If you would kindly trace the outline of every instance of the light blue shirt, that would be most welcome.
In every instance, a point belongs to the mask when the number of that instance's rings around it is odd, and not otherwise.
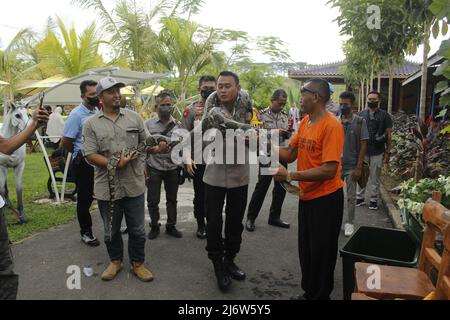
[[[63,134],[64,137],[69,138],[74,140],[74,144],[73,157],[76,157],[78,153],[82,151],[83,147],[82,134],[84,125],[88,118],[94,115],[99,111],[96,107],[94,111],[89,110],[82,102],[80,105],[71,112],[66,123],[64,127]]]

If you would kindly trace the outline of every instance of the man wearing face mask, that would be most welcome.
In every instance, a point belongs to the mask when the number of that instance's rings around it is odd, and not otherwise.
[[[345,236],[350,237],[354,232],[354,222],[356,203],[356,190],[357,182],[362,175],[363,165],[367,150],[367,145],[369,138],[369,134],[366,122],[363,118],[353,113],[354,104],[356,99],[352,92],[343,92],[340,96],[341,119],[344,129],[345,134],[344,149],[342,160],[342,177],[346,184],[347,193],[347,207],[348,213],[345,225]]]
[[[166,234],[178,238],[182,238],[182,233],[176,229],[177,217],[177,197],[179,185],[179,169],[178,165],[173,163],[171,153],[167,150],[162,150],[163,154],[148,154],[147,161],[148,191],[148,208],[151,221],[150,225],[151,230],[148,236],[148,240],[154,240],[160,235],[160,216],[159,207],[161,192],[161,184],[164,182],[167,204],[167,215]],[[170,138],[175,130],[183,128],[182,123],[172,117],[173,107],[173,99],[171,94],[166,91],[162,91],[156,98],[156,108],[157,116],[152,119],[145,122],[145,126],[151,135],[162,135]]]
[[[204,196],[205,185],[203,181],[203,178],[206,167],[204,164],[191,163],[186,166],[189,174],[193,177],[194,191],[195,194],[194,199],[194,215],[197,221],[198,230],[196,234],[199,239],[206,239],[206,234],[205,195]],[[212,76],[202,76],[199,82],[199,89],[202,99],[192,104],[185,109],[184,116],[182,120],[182,123],[185,129],[192,131],[201,121],[203,117],[205,109],[205,103],[209,96],[216,91],[216,79]],[[192,150],[196,150],[194,146]]]
[[[385,164],[389,163],[392,137],[393,123],[390,114],[380,108],[381,96],[379,92],[373,91],[368,94],[368,108],[359,114],[365,119],[368,126],[369,135],[369,139],[367,151],[366,161],[369,165],[370,169],[370,177],[368,187],[370,194],[370,199],[369,210],[378,210],[380,178],[383,164],[383,156]],[[365,195],[366,187],[358,192],[356,205],[357,207],[365,205]]]
[[[96,90],[97,82],[93,81],[83,81],[80,86],[82,103],[71,112],[65,125],[63,131],[63,137],[62,142],[66,150],[73,154],[72,166],[78,193],[77,200],[77,216],[79,223],[82,242],[89,246],[95,247],[101,244],[93,234],[92,229],[92,221],[90,211],[89,211],[93,201],[94,175],[94,168],[88,164],[82,154],[83,145],[82,134],[86,120],[98,112],[99,99]]]

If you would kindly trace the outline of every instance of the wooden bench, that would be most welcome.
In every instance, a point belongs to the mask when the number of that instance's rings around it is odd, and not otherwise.
[[[425,223],[425,228],[421,252],[417,269],[413,269],[401,267],[383,266],[379,265],[381,280],[381,288],[369,288],[370,278],[374,274],[368,274],[368,268],[374,264],[360,263],[355,263],[355,278],[356,286],[354,298],[360,300],[363,295],[376,299],[386,299],[390,300],[394,299],[421,300],[428,296],[431,292],[435,292],[434,298],[439,299],[450,299],[450,216],[448,216],[449,210],[434,200],[428,200],[424,207],[423,216]],[[436,249],[436,237],[439,233],[444,239],[444,249],[441,257]],[[432,281],[432,273],[433,269],[438,270],[438,278],[435,286]]]

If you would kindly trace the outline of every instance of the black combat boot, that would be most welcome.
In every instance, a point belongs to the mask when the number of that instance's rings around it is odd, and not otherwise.
[[[197,232],[196,234],[197,238],[202,239],[206,239],[207,237],[206,230],[206,226],[204,221],[198,221],[197,223],[198,227]]]
[[[221,260],[215,260],[214,259],[213,264],[218,285],[220,290],[224,292],[228,290],[231,285],[231,280],[227,272],[226,272],[224,264],[223,259],[219,259]]]
[[[156,225],[151,225],[151,230],[148,235],[148,239],[151,240],[153,240],[157,238],[160,234],[160,224]]]
[[[241,281],[245,280],[246,276],[245,272],[240,269],[234,262],[234,259],[229,258],[225,258],[224,262],[225,268],[225,269],[231,277],[232,279],[236,280]]]

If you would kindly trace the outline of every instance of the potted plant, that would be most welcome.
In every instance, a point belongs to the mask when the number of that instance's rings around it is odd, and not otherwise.
[[[432,196],[433,192],[439,192],[442,196],[442,204],[449,209],[450,205],[450,177],[439,176],[437,179],[423,179],[418,182],[416,182],[412,179],[406,181],[400,185],[401,191],[398,203],[401,213],[404,227],[408,232],[418,243],[422,242],[424,227],[424,223],[422,217],[422,213],[425,202]]]

